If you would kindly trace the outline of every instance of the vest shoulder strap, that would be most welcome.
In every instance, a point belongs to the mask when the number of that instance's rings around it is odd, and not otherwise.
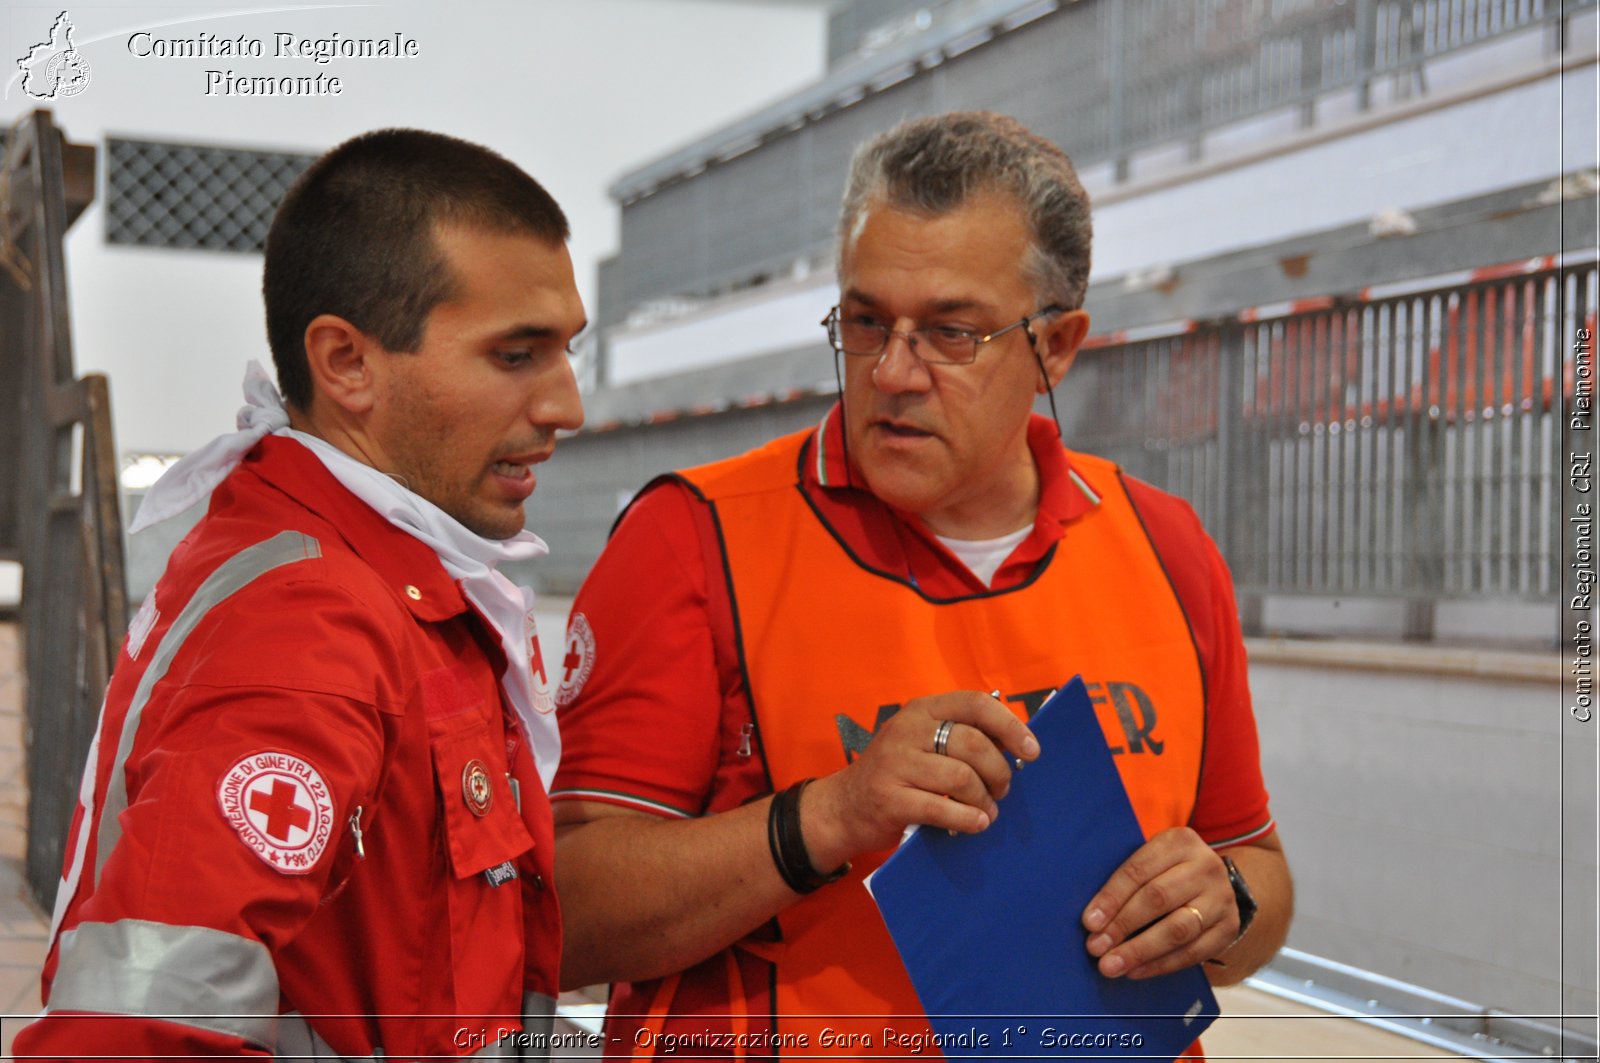
[[[708,501],[759,493],[792,487],[799,482],[798,460],[801,450],[815,428],[808,429],[779,437],[752,451],[730,458],[681,471],[678,476]]]

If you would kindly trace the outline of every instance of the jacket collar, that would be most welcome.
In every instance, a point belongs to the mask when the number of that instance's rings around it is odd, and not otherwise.
[[[387,583],[420,621],[435,622],[457,616],[468,608],[459,588],[443,567],[433,549],[392,524],[339,483],[316,456],[298,442],[281,436],[265,436],[246,456],[240,468],[246,468],[334,527],[350,548]]]

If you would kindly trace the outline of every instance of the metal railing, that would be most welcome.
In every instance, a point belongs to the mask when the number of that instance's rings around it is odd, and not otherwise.
[[[1562,585],[1560,513],[1572,442],[1565,418],[1579,374],[1593,381],[1592,353],[1576,354],[1579,329],[1596,329],[1597,269],[1593,260],[1561,269],[1548,260],[1478,274],[1465,283],[1373,297],[1370,293],[1239,315],[1176,335],[1087,350],[1072,373],[1067,417],[1073,446],[1117,459],[1128,471],[1189,500],[1223,548],[1241,594],[1277,594],[1554,601]]]
[[[924,35],[829,75],[816,85],[619,179],[611,191],[622,203],[622,252],[601,280],[604,323],[622,322],[643,303],[676,295],[708,295],[735,289],[757,277],[783,275],[796,260],[831,258],[839,198],[851,150],[903,118],[960,108],[1007,112],[1064,149],[1081,168],[1107,162],[1125,176],[1143,151],[1183,143],[1194,159],[1203,156],[1209,137],[1259,116],[1288,114],[1303,127],[1316,123],[1319,111],[1346,113],[1428,92],[1430,63],[1512,34],[1546,33],[1541,52],[1558,54],[1573,16],[1595,10],[1598,0],[1101,0],[1065,5],[1017,26],[1006,25],[1018,4],[949,5],[950,15]],[[1492,76],[1492,59],[1475,76]]]
[[[27,726],[27,767],[31,796],[28,814],[27,881],[46,909],[53,901],[80,776],[112,665],[126,629],[127,609],[116,461],[106,377],[74,377],[63,241],[69,225],[93,197],[94,148],[67,144],[46,110],[27,115],[13,130],[0,171],[0,260],[0,364],[18,389],[2,397],[19,446],[0,475],[0,488],[13,497],[24,581],[22,600]]]
[[[1540,23],[1557,27],[1581,7],[1593,5],[1586,0],[1295,0],[1205,0],[1176,4],[1163,0],[1132,0],[1107,7],[1108,32],[1121,46],[1109,75],[1113,122],[1106,142],[1117,153],[1171,139],[1197,138],[1213,127],[1283,106],[1302,105],[1304,122],[1311,122],[1316,99],[1332,91],[1354,88],[1360,108],[1370,106],[1373,82],[1394,77],[1398,96],[1427,90],[1422,62]]]

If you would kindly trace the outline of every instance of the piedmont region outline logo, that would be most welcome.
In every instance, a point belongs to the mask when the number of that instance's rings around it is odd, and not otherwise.
[[[90,83],[90,65],[73,43],[74,26],[67,11],[63,10],[52,25],[48,39],[31,46],[16,64],[23,75],[21,88],[28,97],[40,100],[50,100],[75,96],[83,92]]]

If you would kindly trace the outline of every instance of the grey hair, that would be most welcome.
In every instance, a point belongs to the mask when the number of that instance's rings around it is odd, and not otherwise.
[[[1092,232],[1088,198],[1066,153],[1007,116],[989,112],[959,112],[905,121],[858,147],[852,158],[839,220],[840,260],[862,227],[870,203],[877,201],[899,210],[937,217],[959,208],[976,194],[994,191],[1011,196],[1025,213],[1032,238],[1023,258],[1023,270],[1042,305],[1053,303],[1069,310],[1081,307],[1088,281]]]

